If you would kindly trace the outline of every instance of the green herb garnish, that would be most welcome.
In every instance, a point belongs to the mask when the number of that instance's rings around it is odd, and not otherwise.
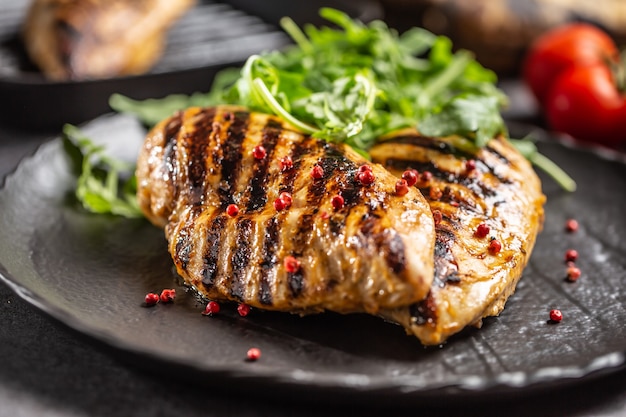
[[[84,136],[77,127],[68,124],[63,127],[63,146],[73,162],[75,170],[78,175],[76,191],[76,196],[87,210],[97,213],[108,213],[131,218],[144,217],[137,202],[136,193],[137,185],[133,170],[133,165],[107,156],[105,147],[97,144]]]

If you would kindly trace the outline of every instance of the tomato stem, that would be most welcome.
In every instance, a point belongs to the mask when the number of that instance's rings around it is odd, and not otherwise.
[[[619,93],[622,94],[626,93],[626,50],[621,51],[621,52],[618,60],[607,59],[607,63],[613,75],[616,87]]]

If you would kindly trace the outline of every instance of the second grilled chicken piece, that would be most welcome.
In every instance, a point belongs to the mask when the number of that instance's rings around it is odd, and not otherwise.
[[[395,193],[396,178],[380,166],[368,162],[348,147],[332,144],[303,135],[276,117],[230,106],[191,108],[160,123],[149,133],[138,160],[138,200],[147,217],[156,225],[164,226],[170,252],[179,273],[187,282],[208,298],[242,302],[259,308],[303,313],[330,310],[340,312],[364,311],[377,314],[382,308],[399,307],[423,299],[429,291],[433,279],[434,223],[429,206],[418,190],[412,189],[404,197]],[[368,174],[358,175],[363,166],[369,166]]]
[[[419,170],[420,178],[416,185],[428,200],[435,217],[436,226],[435,260],[435,277],[429,293],[424,300],[407,307],[383,311],[382,317],[404,326],[408,333],[416,335],[425,345],[439,344],[468,325],[480,325],[484,317],[498,315],[513,292],[532,251],[536,237],[543,224],[543,205],[546,197],[542,194],[540,181],[527,160],[501,136],[491,140],[488,146],[475,153],[465,152],[454,146],[460,138],[426,138],[413,129],[397,134],[373,147],[370,151],[373,161],[381,163],[398,177],[407,169]]]
[[[24,37],[25,45],[31,59],[48,78],[56,80],[104,78],[122,75],[139,74],[147,71],[156,61],[162,53],[166,31],[182,14],[194,4],[195,0],[34,0],[27,15],[24,28]]]

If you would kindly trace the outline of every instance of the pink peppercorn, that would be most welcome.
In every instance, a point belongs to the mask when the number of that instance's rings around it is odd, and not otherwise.
[[[406,181],[408,186],[410,187],[416,184],[418,180],[419,174],[416,170],[412,169],[407,169],[409,170],[404,171],[402,175],[402,179]]]
[[[560,310],[556,309],[552,309],[549,314],[549,315],[551,322],[557,323],[562,321],[563,317],[562,313]]]
[[[578,230],[579,226],[578,222],[576,220],[572,219],[568,219],[566,222],[565,227],[566,231],[569,232],[575,232]]]
[[[344,198],[340,195],[335,195],[331,200],[331,204],[335,210],[339,210],[343,208],[345,203]]]
[[[576,261],[578,257],[578,253],[577,251],[573,249],[570,249],[566,251],[565,256],[565,261],[568,262],[574,262]]]
[[[293,199],[292,200],[292,195],[288,192],[281,192],[279,196],[279,200],[280,198],[285,204],[287,208],[291,206]]]
[[[293,161],[291,157],[289,156],[284,156],[280,161],[280,167],[282,172],[289,170],[293,167]]]
[[[441,222],[443,218],[443,216],[440,210],[433,210],[432,212],[435,226],[436,225],[439,225]]]
[[[501,243],[496,239],[492,239],[489,244],[489,246],[488,248],[490,253],[492,254],[496,254],[500,252],[502,247]]]
[[[281,211],[285,209],[285,205],[284,201],[279,198],[278,197],[275,201],[274,199],[273,205],[276,211]]]
[[[258,145],[254,147],[252,153],[254,158],[258,160],[261,160],[265,158],[267,153],[266,152],[265,148],[261,145]]]
[[[312,169],[311,173],[311,177],[314,179],[319,179],[323,178],[324,174],[324,171],[322,167],[318,165],[315,165]]]
[[[357,180],[363,185],[371,185],[375,180],[375,176],[371,170],[365,170],[363,171],[358,173],[357,176]]]
[[[568,281],[573,282],[577,281],[581,274],[581,273],[580,269],[574,266],[571,266],[567,268],[567,279]]]
[[[246,357],[248,361],[254,361],[258,360],[261,356],[261,352],[260,349],[256,348],[250,348],[247,352]]]
[[[160,301],[164,303],[172,302],[175,299],[176,295],[176,290],[174,289],[163,289],[160,295]]]
[[[211,316],[217,314],[220,310],[220,304],[214,301],[209,301],[206,306],[204,312],[201,314]]]
[[[292,256],[286,256],[284,260],[284,266],[286,271],[290,273],[294,273],[298,271],[300,269],[301,265],[299,260]]]
[[[480,223],[482,224],[479,224],[475,232],[475,236],[479,238],[483,238],[487,236],[490,232],[490,227],[484,223]]]
[[[234,217],[238,215],[239,211],[239,210],[238,206],[234,204],[230,204],[229,206],[228,204],[226,211],[229,216]]]
[[[239,303],[237,310],[240,316],[245,317],[249,314],[250,310],[251,309],[249,305],[242,303],[240,305]]]
[[[402,196],[406,195],[409,191],[409,187],[407,181],[403,179],[401,179],[396,183],[395,187],[395,191],[398,196]]]
[[[159,301],[160,298],[158,294],[154,293],[147,293],[144,300],[147,307],[148,306],[152,306],[156,305]]]

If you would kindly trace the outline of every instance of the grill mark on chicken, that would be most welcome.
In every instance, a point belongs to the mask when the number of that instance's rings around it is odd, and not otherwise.
[[[363,220],[360,231],[364,239],[373,241],[375,246],[376,250],[383,253],[388,265],[396,274],[400,274],[406,267],[405,248],[404,244],[396,234],[391,233],[381,225],[379,216],[374,213],[369,213]]]
[[[224,209],[230,204],[234,203],[233,197],[236,186],[237,175],[240,174],[241,152],[242,143],[246,135],[249,116],[249,112],[238,111],[234,113],[232,122],[228,128],[225,141],[221,144],[222,154],[216,162],[217,165],[221,166],[221,179],[220,186],[217,191],[220,198],[222,208]]]
[[[437,320],[437,311],[434,297],[430,291],[425,299],[409,306],[409,311],[411,323],[418,326],[423,326],[427,325],[434,326]]]
[[[275,279],[276,271],[274,267],[277,264],[276,249],[279,243],[281,222],[275,216],[266,221],[261,257],[260,280],[258,298],[259,302],[264,305],[272,305],[272,292],[271,281]]]
[[[307,190],[307,203],[311,206],[319,206],[322,199],[325,196],[328,182],[333,178],[337,165],[336,163],[337,157],[332,157],[333,153],[333,149],[330,145],[325,143],[322,148],[322,153],[318,160],[317,164],[323,169],[323,176],[318,179],[313,179]],[[315,141],[319,144],[321,142]]]
[[[177,145],[177,137],[182,125],[182,112],[176,112],[164,127],[163,132],[164,141],[163,154],[163,163],[165,167],[165,174],[167,177],[172,179],[177,177],[179,169],[176,157]],[[178,196],[179,190],[179,181],[171,181],[169,184],[172,190],[173,196]],[[175,197],[169,206],[170,213],[174,209]]]
[[[456,239],[456,236],[454,232],[446,230],[441,227],[437,227],[436,231],[435,250],[435,277],[432,285],[437,285],[441,287],[445,285],[446,282],[459,282],[458,271],[458,263],[451,249]]]
[[[268,172],[270,161],[273,161],[273,152],[280,135],[280,131],[281,125],[275,121],[269,121],[263,129],[261,146],[266,150],[266,157],[256,162],[254,171],[249,188],[249,197],[246,209],[247,213],[253,213],[261,210],[267,204],[267,185],[269,181]]]
[[[218,263],[220,248],[220,238],[228,221],[224,214],[219,214],[214,217],[207,228],[206,244],[203,256],[203,267],[201,272],[202,278],[202,283],[208,290],[214,286],[218,271]]]
[[[244,279],[251,256],[251,241],[250,241],[254,226],[253,221],[248,218],[241,218],[236,225],[236,235],[235,250],[231,260],[232,267],[229,285],[231,296],[239,300],[243,300],[245,288]]]
[[[204,201],[206,176],[209,172],[206,168],[206,162],[208,155],[208,145],[210,136],[213,131],[213,123],[215,116],[215,108],[203,109],[203,116],[196,119],[194,135],[183,135],[180,140],[180,144],[186,149],[186,154],[189,156],[187,170],[187,178],[191,201],[191,205],[201,205]],[[198,136],[202,140],[197,140]]]
[[[312,156],[313,150],[318,143],[316,139],[308,137],[296,146],[291,146],[288,156],[291,157],[293,165],[291,169],[289,169],[282,173],[282,179],[280,187],[281,192],[285,191],[291,193],[293,189],[294,182],[302,168],[302,158],[308,156]],[[309,175],[309,173],[305,173],[304,176]]]
[[[179,265],[181,269],[186,270],[188,266],[193,250],[193,242],[192,238],[194,225],[193,221],[188,219],[182,227],[181,227],[177,237],[174,258],[175,263]],[[193,219],[196,216],[192,216]]]

